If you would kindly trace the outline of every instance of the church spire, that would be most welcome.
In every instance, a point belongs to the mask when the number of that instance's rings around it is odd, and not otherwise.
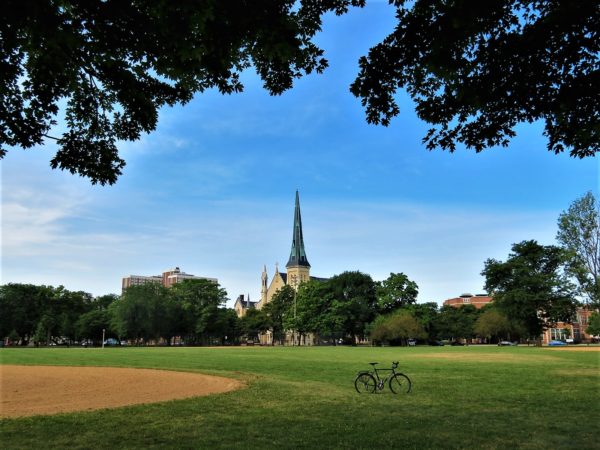
[[[302,227],[299,198],[299,193],[296,191],[294,220],[292,245],[290,256],[286,266],[287,268],[301,266],[310,268],[311,267],[307,259],[304,245]]]

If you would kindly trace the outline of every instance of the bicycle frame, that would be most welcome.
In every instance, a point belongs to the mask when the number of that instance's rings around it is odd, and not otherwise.
[[[391,368],[376,368],[377,363],[369,363],[372,367],[372,371],[362,371],[358,373],[355,382],[355,387],[358,393],[380,391],[384,389],[387,383],[391,391],[396,394],[403,392],[407,393],[411,391],[412,384],[409,378],[404,374],[395,370],[398,368],[398,362],[393,362]],[[388,372],[384,375],[380,375],[380,372]]]
[[[393,365],[391,369],[383,368],[379,368],[379,369],[374,366],[373,367],[373,371],[370,373],[372,374],[376,377],[377,387],[379,390],[383,390],[387,381],[394,375],[396,374],[395,367]],[[390,372],[392,372],[386,375],[385,378],[380,377],[379,372],[381,371]]]

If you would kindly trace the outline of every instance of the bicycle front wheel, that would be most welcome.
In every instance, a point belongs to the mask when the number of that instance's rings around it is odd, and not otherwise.
[[[355,388],[358,393],[373,393],[376,388],[376,382],[372,375],[367,373],[363,373],[358,375],[355,381]]]
[[[411,390],[411,381],[407,376],[403,374],[397,373],[390,379],[389,383],[389,387],[392,392],[396,394],[403,393],[409,393]]]

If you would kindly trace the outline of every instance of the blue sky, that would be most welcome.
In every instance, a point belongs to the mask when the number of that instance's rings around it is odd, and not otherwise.
[[[226,97],[209,91],[184,106],[162,109],[158,129],[137,142],[121,144],[121,155],[128,163],[116,186],[92,186],[87,180],[48,168],[55,149],[52,144],[27,151],[12,149],[1,163],[2,189],[2,283],[15,282],[59,285],[96,294],[119,293],[121,277],[131,274],[153,275],[176,266],[191,274],[217,277],[233,301],[242,292],[258,300],[263,263],[272,277],[276,261],[284,267],[290,252],[295,189],[300,191],[306,249],[313,275],[327,277],[349,270],[360,270],[381,281],[392,272],[403,272],[420,285],[419,301],[441,301],[465,292],[481,293],[484,281],[480,274],[486,258],[506,259],[512,244],[528,238],[553,245],[558,215],[587,191],[599,192],[598,158],[582,160],[548,153],[541,123],[520,125],[509,148],[493,148],[478,154],[461,148],[453,154],[426,150],[420,142],[428,127],[417,119],[411,100],[403,93],[397,95],[402,114],[387,128],[367,124],[359,101],[347,89],[358,72],[357,60],[394,28],[393,10],[385,3],[376,3],[341,17],[328,16],[318,40],[331,64],[323,75],[312,75],[299,80],[292,90],[279,97],[269,97],[252,71],[244,73],[245,93]]]

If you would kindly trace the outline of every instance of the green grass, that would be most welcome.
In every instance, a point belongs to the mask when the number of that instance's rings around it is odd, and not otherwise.
[[[573,352],[560,349],[473,347],[364,348],[339,347],[285,348],[222,348],[2,349],[0,353],[2,364],[25,364],[161,368],[224,375],[248,381],[247,389],[220,395],[90,412],[0,420],[0,440],[3,448],[248,448],[440,448],[519,448],[532,449],[565,448],[589,449],[598,448],[600,405],[600,352]],[[360,395],[355,392],[353,382],[356,372],[369,367],[367,363],[374,360],[388,366],[394,360],[400,360],[400,368],[413,380],[413,392],[407,395],[392,395],[389,390],[373,395]]]

